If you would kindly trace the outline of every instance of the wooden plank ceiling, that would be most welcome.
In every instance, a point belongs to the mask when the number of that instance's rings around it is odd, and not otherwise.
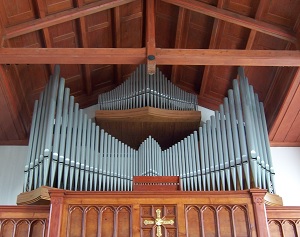
[[[53,68],[53,64],[61,64],[61,73],[75,98],[82,108],[96,104],[98,95],[115,87],[125,80],[139,63],[148,63],[149,74],[158,66],[168,79],[184,90],[197,94],[199,99],[199,104],[212,110],[216,109],[231,87],[231,80],[236,78],[237,66],[245,66],[245,72],[255,90],[259,95],[260,100],[264,102],[271,144],[281,146],[300,146],[300,29],[300,0],[282,0],[278,1],[264,0],[147,0],[4,0],[0,0],[0,43],[0,144],[27,144],[34,102],[46,84]],[[149,55],[156,56],[153,61]]]

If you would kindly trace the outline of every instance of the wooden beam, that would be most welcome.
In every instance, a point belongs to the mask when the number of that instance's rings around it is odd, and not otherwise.
[[[274,50],[235,50],[213,49],[157,49],[157,65],[209,65],[246,66],[300,66],[300,51]]]
[[[145,63],[146,53],[146,48],[123,48],[119,49],[113,48],[0,48],[0,64],[68,64],[141,64]]]
[[[195,0],[162,0],[165,2],[172,4],[206,15],[235,24],[251,29],[279,38],[292,42],[297,44],[298,40],[294,32],[290,31],[285,28],[270,24],[270,23],[259,21],[252,18],[235,13],[224,9],[220,9],[214,6],[209,5]]]
[[[141,64],[146,62],[146,48],[56,48],[0,48],[0,64],[87,64]],[[157,65],[201,65],[246,66],[300,66],[300,51],[284,50],[235,50],[213,49],[160,49],[156,48],[156,61]]]
[[[44,18],[30,21],[14,26],[7,28],[4,35],[4,39],[8,39],[33,32],[38,30],[69,21],[76,19],[102,11],[106,10],[126,4],[135,1],[133,0],[104,0],[102,1],[98,1],[94,3],[89,4],[82,7],[73,9],[50,15]]]
[[[155,4],[154,0],[147,0],[146,3],[146,39],[147,59],[147,72],[150,76],[151,75],[155,74],[156,68],[156,59],[155,50],[156,46],[155,39]]]

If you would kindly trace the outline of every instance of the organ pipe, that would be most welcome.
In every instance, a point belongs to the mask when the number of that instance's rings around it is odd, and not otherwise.
[[[228,95],[215,113],[195,131],[167,149],[163,150],[155,139],[150,136],[141,143],[138,149],[134,149],[111,135],[88,118],[74,101],[74,97],[70,95],[70,90],[65,87],[65,80],[59,76],[59,66],[55,66],[54,74],[50,78],[49,82],[35,104],[29,142],[29,148],[24,171],[24,191],[29,191],[44,185],[72,190],[89,191],[99,190],[106,191],[131,191],[133,176],[180,176],[182,190],[187,191],[233,190],[249,189],[253,187],[266,188],[270,192],[274,192],[274,173],[263,106],[244,74],[243,70],[239,67],[239,80],[233,80],[233,88],[228,91]],[[99,95],[98,108],[104,110],[122,110],[150,106],[163,109],[174,110],[198,110],[197,96],[186,92],[177,87],[168,80],[164,76],[158,69],[154,75],[147,75],[145,65],[140,65],[132,75],[122,84],[111,91]]]

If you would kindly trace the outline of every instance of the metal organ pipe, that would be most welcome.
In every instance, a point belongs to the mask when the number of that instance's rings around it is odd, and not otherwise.
[[[133,176],[180,176],[181,189],[185,191],[235,190],[255,187],[267,188],[270,192],[274,192],[274,173],[263,106],[244,75],[243,71],[239,68],[239,80],[233,80],[233,89],[228,90],[228,95],[213,116],[195,131],[166,150],[162,150],[159,144],[150,136],[143,141],[138,149],[133,149],[106,132],[88,118],[74,101],[74,97],[70,95],[70,90],[65,87],[64,79],[59,77],[59,67],[55,66],[55,72],[34,106],[34,111],[29,142],[29,148],[24,173],[24,191],[29,191],[43,185],[73,190],[131,191]],[[197,97],[182,90],[167,80],[159,70],[152,76],[147,75],[145,65],[140,65],[128,80],[113,90],[99,96],[99,108],[109,110],[126,109],[150,106],[163,109],[184,110],[198,110]]]

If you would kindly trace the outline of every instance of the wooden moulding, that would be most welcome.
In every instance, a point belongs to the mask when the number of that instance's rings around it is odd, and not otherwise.
[[[161,109],[150,107],[139,108],[126,110],[98,110],[95,115],[97,124],[103,129],[110,134],[133,148],[137,149],[142,142],[147,138],[151,136],[159,143],[162,149],[166,149],[192,133],[199,128],[201,120],[201,111],[185,111]]]
[[[54,188],[46,187],[48,186],[43,186],[41,187],[36,189],[29,192],[24,192],[19,194],[17,198],[17,205],[33,205],[31,204],[38,205],[50,205],[50,199],[49,190]]]
[[[266,194],[264,198],[265,204],[268,206],[283,206],[283,202],[282,197],[281,197],[278,195],[270,193],[266,193]]]

